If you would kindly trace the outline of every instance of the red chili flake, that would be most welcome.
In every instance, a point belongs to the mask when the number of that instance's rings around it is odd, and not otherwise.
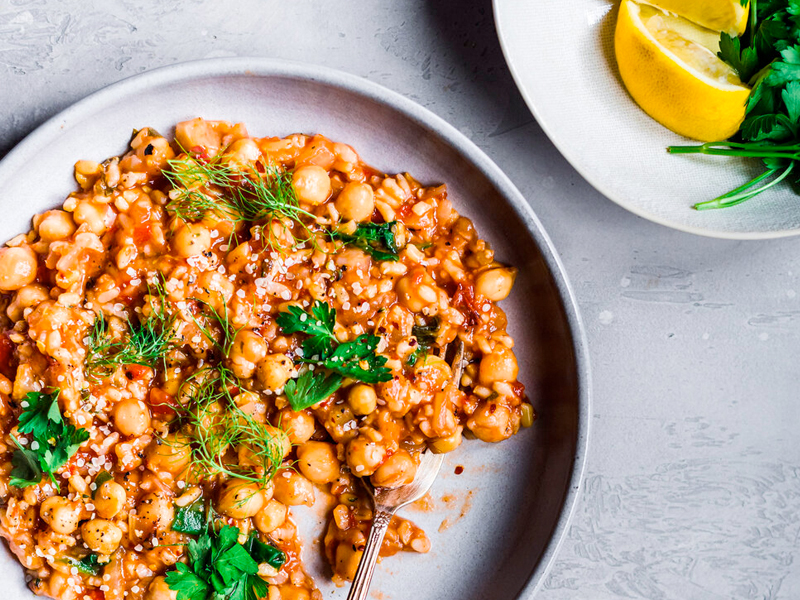
[[[480,316],[480,312],[475,300],[474,293],[474,288],[472,284],[459,283],[456,291],[453,297],[453,305],[457,308],[461,308],[465,313],[467,327],[473,327],[478,324]]]
[[[150,405],[152,413],[157,416],[168,416],[174,413],[178,403],[175,397],[165,392],[159,388],[151,388],[147,403]]]
[[[464,467],[460,465],[459,465],[455,467],[454,473],[457,475],[459,475],[463,473],[464,471]]]

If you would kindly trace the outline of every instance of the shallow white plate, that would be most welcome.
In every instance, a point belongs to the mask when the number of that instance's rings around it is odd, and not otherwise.
[[[574,168],[604,195],[635,214],[673,228],[707,236],[738,239],[762,239],[800,234],[800,198],[787,187],[776,188],[736,207],[702,212],[691,209],[695,203],[713,198],[742,184],[763,170],[759,161],[703,156],[668,156],[666,146],[697,143],[674,134],[648,117],[628,95],[619,76],[614,55],[613,39],[619,0],[494,0],[495,21],[505,56],[518,87],[541,127]]]
[[[295,132],[320,133],[352,145],[371,165],[388,172],[408,171],[424,183],[447,182],[450,197],[459,211],[473,218],[481,235],[492,242],[500,259],[521,268],[515,289],[503,306],[508,314],[523,381],[540,417],[534,427],[499,445],[468,442],[447,457],[441,475],[432,489],[432,510],[402,513],[422,525],[433,540],[429,555],[402,554],[380,564],[374,583],[374,596],[386,600],[416,599],[507,600],[529,597],[542,581],[566,528],[582,477],[589,422],[589,371],[585,342],[572,294],[550,242],[532,211],[504,174],[472,142],[436,116],[393,92],[350,75],[306,65],[257,59],[217,59],[168,67],[137,76],[96,93],[45,123],[0,162],[0,241],[28,229],[32,214],[59,205],[76,184],[72,180],[73,163],[80,158],[99,160],[124,152],[132,129],[151,126],[168,135],[176,122],[197,116],[246,123],[252,136],[285,135]],[[299,506],[292,511],[305,539],[304,559],[327,598],[345,598],[346,590],[333,590],[318,544],[324,532],[319,513]],[[0,578],[3,582],[2,600],[30,600],[34,597],[24,586],[22,568],[7,552],[0,548]],[[455,466],[464,465],[464,474],[455,475]]]

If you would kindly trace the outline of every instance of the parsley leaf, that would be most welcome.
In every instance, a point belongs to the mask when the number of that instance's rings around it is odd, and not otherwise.
[[[99,563],[97,554],[91,553],[78,560],[71,557],[65,557],[63,561],[77,568],[81,572],[90,575],[98,575],[102,569],[104,565]]]
[[[742,81],[748,82],[757,71],[759,62],[756,48],[752,47],[741,48],[741,43],[740,39],[723,32],[721,35],[719,57],[730,65],[737,73]]]
[[[394,229],[396,221],[388,223],[360,223],[352,234],[348,234],[336,231],[331,231],[331,236],[342,241],[346,244],[359,248],[372,256],[376,261],[399,261],[398,249]]]
[[[17,445],[17,449],[12,456],[12,463],[13,467],[11,474],[10,485],[20,488],[26,487],[40,483],[43,473],[39,463],[37,453],[20,445],[17,439],[12,436],[13,441]]]
[[[316,301],[309,313],[296,306],[292,306],[277,316],[277,322],[284,333],[304,333],[310,336],[303,342],[303,355],[296,362],[316,364],[331,371],[339,377],[326,376],[321,373],[305,373],[295,381],[288,381],[284,389],[294,410],[306,408],[328,397],[342,384],[344,376],[368,383],[378,383],[392,379],[391,370],[385,367],[387,359],[375,353],[381,338],[371,334],[362,334],[352,341],[340,343],[334,334],[336,311],[324,302]]]
[[[335,318],[335,310],[326,303],[318,301],[312,307],[310,313],[307,313],[297,306],[289,306],[286,312],[280,313],[277,318],[277,323],[285,333],[289,334],[298,332],[305,333],[310,336],[303,344],[304,355],[307,359],[316,356],[323,357],[328,355],[332,351],[333,345],[337,340],[334,334]]]
[[[205,519],[201,508],[195,504],[189,506],[181,507],[177,510],[172,523],[172,529],[177,532],[195,535],[200,534],[204,529]]]
[[[309,370],[300,375],[297,379],[290,379],[283,389],[292,408],[295,412],[308,408],[329,397],[341,386],[343,379],[341,375],[334,373],[327,374],[320,372],[316,373]]]
[[[23,411],[19,417],[18,431],[23,434],[30,434],[32,439],[28,447],[23,447],[15,437],[17,449],[12,457],[13,466],[11,484],[18,488],[38,484],[43,473],[47,473],[55,481],[54,473],[67,463],[83,442],[89,439],[89,432],[64,422],[58,405],[59,389],[52,393],[34,392],[27,394],[23,404]]]

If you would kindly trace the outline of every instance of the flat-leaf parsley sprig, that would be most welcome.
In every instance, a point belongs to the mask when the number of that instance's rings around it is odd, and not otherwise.
[[[303,333],[309,336],[302,343],[302,355],[295,358],[298,362],[321,367],[327,371],[306,371],[296,380],[289,380],[284,389],[293,411],[302,410],[328,397],[338,389],[347,377],[366,383],[377,383],[391,380],[391,370],[384,366],[388,359],[375,353],[381,338],[371,334],[361,334],[354,341],[340,343],[333,332],[336,322],[336,311],[326,303],[317,300],[308,312],[297,306],[292,306],[277,316],[277,323],[284,334]]]
[[[38,392],[28,393],[22,403],[23,410],[19,417],[18,433],[30,435],[31,439],[27,445],[23,445],[16,437],[11,436],[17,448],[12,457],[11,485],[20,488],[39,484],[43,474],[47,474],[55,484],[55,472],[67,463],[83,442],[89,440],[89,432],[85,429],[79,429],[63,420],[58,403],[60,391],[56,389],[52,393]]]
[[[743,185],[710,201],[698,203],[694,208],[701,210],[731,207],[746,201],[774,187],[786,179],[796,185],[800,182],[800,169],[797,164],[800,159],[800,4],[795,0],[752,0],[750,7],[750,21],[745,35],[737,39],[725,33],[721,34],[719,57],[733,67],[742,81],[748,82],[753,88],[747,103],[746,114],[737,139],[709,143],[693,146],[673,146],[667,149],[671,154],[700,154],[724,156],[760,158],[765,166],[765,171]],[[739,0],[743,7],[747,5],[747,0]]]
[[[280,550],[261,541],[252,533],[243,545],[237,541],[241,532],[238,528],[228,525],[216,530],[209,519],[204,530],[197,539],[190,539],[187,545],[188,557],[187,563],[177,562],[174,570],[167,572],[165,579],[170,589],[177,592],[177,600],[258,600],[267,596],[269,586],[258,574],[262,563],[279,570],[286,560],[286,555]]]

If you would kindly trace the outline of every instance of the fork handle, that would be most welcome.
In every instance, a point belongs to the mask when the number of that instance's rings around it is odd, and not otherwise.
[[[360,560],[359,565],[348,596],[346,600],[366,600],[383,540],[395,510],[376,509],[371,527],[363,554]]]

